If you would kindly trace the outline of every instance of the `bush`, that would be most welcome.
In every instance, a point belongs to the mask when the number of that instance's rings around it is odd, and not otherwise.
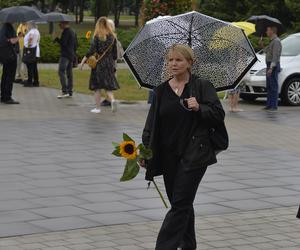
[[[41,37],[40,46],[41,53],[41,57],[40,61],[44,63],[58,63],[60,55],[60,47],[58,43],[53,43],[53,38],[49,35],[45,35]],[[117,31],[118,38],[122,44],[124,49],[126,49],[134,38],[138,30],[137,28],[130,28],[126,29],[122,28],[118,28]],[[82,59],[88,50],[91,42],[84,37],[78,37],[78,41],[79,45],[77,51],[77,55],[80,60]]]

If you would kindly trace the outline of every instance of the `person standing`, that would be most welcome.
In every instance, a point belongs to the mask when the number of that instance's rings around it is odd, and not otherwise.
[[[27,67],[28,76],[28,80],[24,82],[24,87],[39,87],[39,77],[37,65],[37,60],[40,56],[40,49],[39,45],[40,39],[40,34],[35,23],[33,22],[28,22],[27,27],[28,25],[28,33],[25,35],[24,40],[24,48],[26,49],[31,48],[35,56],[33,56],[32,60],[25,62]],[[25,59],[24,57],[23,60]]]
[[[77,39],[76,33],[70,28],[69,22],[60,22],[59,25],[62,30],[63,30],[60,38],[56,37],[54,41],[59,43],[61,52],[60,53],[59,65],[58,72],[60,80],[61,86],[61,94],[56,97],[60,99],[72,97],[73,93],[73,62],[75,57],[78,44]]]
[[[266,54],[266,63],[267,67],[266,74],[267,98],[267,102],[265,110],[274,111],[278,110],[278,99],[279,95],[278,90],[279,86],[278,85],[278,75],[280,71],[280,58],[282,49],[282,45],[280,40],[277,35],[277,27],[267,27],[266,33],[270,40],[270,44],[263,50]],[[260,45],[263,49],[264,46],[262,40],[260,40]]]
[[[117,59],[117,55],[116,34],[113,32],[112,27],[109,23],[107,17],[100,17],[96,24],[94,33],[94,37],[88,52],[86,54],[79,65],[80,70],[88,58],[96,53],[100,59],[97,63],[96,68],[91,70],[90,81],[89,88],[95,92],[95,97],[96,107],[90,111],[93,113],[100,113],[101,111],[100,107],[101,103],[101,89],[105,90],[111,104],[112,112],[115,112],[117,107],[115,99],[112,91],[119,89],[119,85],[116,78],[115,74],[116,70],[115,61]]]
[[[195,60],[193,50],[185,45],[174,44],[167,53],[166,62],[172,78],[157,87],[153,93],[153,101],[150,108],[142,135],[143,144],[153,152],[153,158],[147,162],[141,159],[140,164],[146,168],[146,180],[152,181],[155,176],[163,175],[164,182],[171,207],[164,220],[156,241],[156,250],[175,250],[179,248],[186,250],[193,250],[197,248],[195,230],[195,218],[193,204],[198,187],[206,171],[208,166],[218,162],[209,135],[210,129],[224,123],[225,114],[214,87],[210,82],[191,74],[191,69]]]
[[[17,44],[20,38],[16,36],[16,33],[11,23],[4,23],[0,31],[0,45],[8,50],[10,50],[12,54],[12,57],[10,57],[10,60],[3,62],[3,65],[1,81],[1,102],[7,104],[18,104],[20,103],[12,98],[13,82],[15,78],[15,77],[17,65]]]
[[[24,38],[28,30],[27,24],[25,23],[20,23],[17,29],[17,34],[19,37],[19,51],[17,59],[17,64],[16,77],[15,82],[18,83],[23,83],[27,77],[27,69],[22,60],[23,56],[24,40]]]

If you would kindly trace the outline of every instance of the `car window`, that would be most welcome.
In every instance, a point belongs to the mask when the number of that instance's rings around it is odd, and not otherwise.
[[[282,40],[282,56],[296,56],[300,54],[300,36],[289,36]]]

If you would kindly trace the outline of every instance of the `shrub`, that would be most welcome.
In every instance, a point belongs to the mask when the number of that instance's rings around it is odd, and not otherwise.
[[[58,43],[54,43],[52,37],[49,35],[42,35],[40,43],[41,57],[40,61],[44,63],[56,63],[59,61],[60,53],[60,47]],[[118,38],[122,44],[125,50],[129,45],[130,43],[134,38],[138,30],[137,28],[129,28],[125,29],[120,27],[117,31]],[[90,45],[90,41],[85,38],[87,37],[83,36],[82,37],[78,37],[78,42],[77,55],[80,60],[82,59],[88,50]]]

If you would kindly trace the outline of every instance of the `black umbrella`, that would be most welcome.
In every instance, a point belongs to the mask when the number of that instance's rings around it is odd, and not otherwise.
[[[17,6],[15,7],[11,7],[2,9],[0,12],[0,22],[6,23],[6,22],[10,23],[19,22],[23,22],[32,21],[43,18],[44,14],[35,8],[27,6]]]
[[[172,17],[164,18],[147,23],[137,35],[124,53],[124,58],[140,85],[144,87],[151,88],[159,85],[170,77],[167,70],[167,66],[165,62],[165,56],[169,47],[174,44],[186,44],[192,47],[196,57],[196,61],[191,72],[201,78],[210,80],[218,91],[234,88],[257,60],[255,53],[249,41],[241,29],[226,22],[193,11],[188,13]]]
[[[268,26],[269,27],[273,26],[277,27],[278,33],[278,35],[284,33],[285,29],[283,25],[278,19],[266,15],[262,15],[258,16],[252,16],[246,21],[254,23],[256,26],[256,32],[253,34],[260,37],[265,36],[266,36],[266,31]]]
[[[46,14],[45,13],[45,17],[44,19],[49,22],[74,22],[75,20],[72,16],[58,12],[51,12]]]

